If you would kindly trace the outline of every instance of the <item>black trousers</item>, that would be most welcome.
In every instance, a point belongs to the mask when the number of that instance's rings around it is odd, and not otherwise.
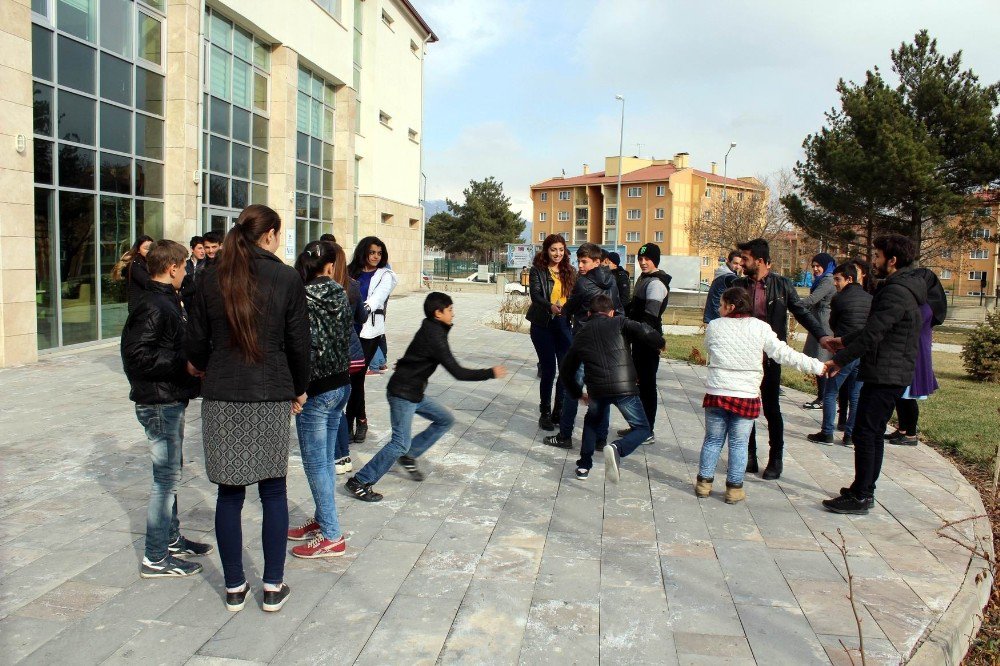
[[[781,365],[766,358],[764,362],[764,376],[760,387],[761,393],[762,411],[768,425],[769,439],[769,460],[780,463],[782,459],[784,442],[783,437],[784,425],[780,407]],[[756,431],[755,424],[750,435],[748,447],[748,459],[757,460]]]
[[[660,360],[660,351],[640,343],[634,343],[631,350],[633,362],[636,371],[640,398],[650,430],[653,431],[658,402],[657,385],[657,373]]]
[[[919,402],[915,399],[905,399],[901,397],[895,401],[895,409],[897,414],[899,430],[908,435],[912,436],[917,434],[917,426],[919,418]]]
[[[365,357],[365,366],[364,370],[351,375],[351,392],[345,412],[349,428],[353,429],[357,420],[367,421],[365,395],[365,376],[376,350],[380,347],[381,337],[370,339],[361,338],[360,340]]]
[[[861,389],[853,438],[855,449],[855,477],[851,487],[851,493],[860,498],[874,498],[877,480],[880,474],[884,455],[884,437],[886,426],[893,412],[896,402],[905,391],[905,387],[866,382]]]

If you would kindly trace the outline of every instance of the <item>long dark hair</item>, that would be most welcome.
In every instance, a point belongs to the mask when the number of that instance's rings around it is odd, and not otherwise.
[[[548,271],[550,267],[548,252],[551,247],[556,244],[563,244],[566,249],[566,239],[557,234],[550,234],[544,239],[542,249],[535,257],[532,265],[542,271]],[[564,296],[568,296],[572,289],[576,277],[576,273],[571,264],[568,249],[564,253],[563,259],[558,265],[558,271],[559,277],[562,283],[562,292]]]
[[[362,239],[357,245],[354,251],[352,259],[348,267],[348,274],[356,280],[367,265],[367,256],[369,248],[373,245],[379,246],[382,251],[382,256],[377,268],[383,268],[388,264],[389,260],[388,250],[384,242],[375,236],[369,236]]]
[[[721,300],[735,307],[731,314],[736,315],[751,315],[753,311],[752,304],[748,291],[741,287],[732,287],[725,290],[721,296]]]
[[[145,261],[140,252],[141,246],[147,241],[152,242],[155,240],[150,236],[141,234],[128,251],[123,254],[112,270],[111,278],[116,281],[120,281],[124,275],[130,275],[131,269],[132,261],[137,258],[141,261]]]
[[[255,272],[255,248],[261,237],[270,231],[280,232],[281,220],[277,213],[267,206],[256,204],[244,209],[233,228],[227,233],[218,256],[217,274],[228,324],[231,331],[231,343],[241,350],[247,363],[258,363],[264,359],[257,335],[257,318],[259,314],[256,303],[257,283]]]
[[[312,241],[307,244],[296,260],[294,267],[299,273],[304,283],[308,283],[322,273],[327,264],[334,264],[337,259],[333,244],[323,241]]]

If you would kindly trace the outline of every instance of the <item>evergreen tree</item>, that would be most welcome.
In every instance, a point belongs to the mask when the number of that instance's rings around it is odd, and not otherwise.
[[[436,214],[427,223],[426,238],[429,245],[448,252],[468,252],[484,260],[489,260],[492,251],[508,243],[517,243],[525,225],[520,213],[511,210],[509,197],[505,196],[502,184],[491,176],[482,181],[471,180],[469,186],[463,191],[464,203],[447,200],[448,211]]]

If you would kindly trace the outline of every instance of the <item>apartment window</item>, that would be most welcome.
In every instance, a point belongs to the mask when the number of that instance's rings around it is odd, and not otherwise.
[[[703,255],[702,260],[702,265],[703,267],[707,267],[711,265],[711,257],[704,257]]]
[[[941,269],[940,279],[944,280],[951,279],[952,277],[952,271],[948,269],[943,269],[942,271]]]
[[[314,0],[314,2],[332,16],[339,19],[340,12],[339,5],[339,0]]]
[[[558,221],[569,221],[570,219],[570,213],[567,211],[561,211],[559,212],[558,213]]]
[[[658,219],[659,220],[664,219],[665,213],[665,209],[663,208],[656,208],[654,214],[654,219]]]
[[[386,127],[391,129],[391,116],[384,111],[380,110],[379,115],[379,122]]]
[[[418,143],[418,132],[412,128],[408,130],[408,136],[409,140],[415,143]]]
[[[744,192],[741,191],[737,193],[737,199],[738,201],[742,201],[744,197]]]
[[[953,258],[953,254],[952,250],[946,250],[941,252],[941,259],[945,259],[949,260]]]
[[[656,231],[658,232],[654,232],[654,242],[660,243],[659,242],[664,242],[664,232],[662,231]]]
[[[702,216],[705,221],[711,221],[712,219],[712,213],[709,211],[705,211]]]
[[[546,222],[547,220],[547,213],[545,212],[541,212],[538,214],[538,218],[539,222]]]
[[[627,187],[627,197],[634,198],[641,197],[642,193],[642,187]]]
[[[627,209],[627,220],[641,220],[641,209]]]
[[[989,228],[981,228],[973,231],[972,237],[975,239],[989,239],[991,234]],[[986,210],[988,215],[988,208],[984,210]]]
[[[656,186],[656,196],[658,197],[665,196],[666,192],[666,186],[664,185],[660,185]]]
[[[296,172],[295,200],[296,248],[300,253],[308,242],[318,239],[323,233],[333,233],[333,180],[335,117],[335,87],[303,66],[298,69],[297,95]]]
[[[970,271],[968,274],[968,280],[973,281],[979,282],[984,279],[986,274],[985,271]]]
[[[705,192],[705,197],[707,198],[711,198],[712,194],[712,188],[710,187],[706,187]]]
[[[626,257],[626,264],[629,266],[634,266],[636,261],[636,255],[632,254],[627,254]]]
[[[559,193],[559,200],[564,200],[568,201],[571,200],[571,190],[560,190]]]
[[[387,11],[383,9],[381,13],[381,17],[384,24],[391,28],[394,20],[391,16]]]
[[[989,251],[985,249],[979,249],[970,251],[970,259],[989,259]]]
[[[632,242],[636,243],[640,242],[640,232],[634,231],[626,233],[626,242]]]
[[[539,200],[542,202],[547,202],[548,200],[548,192],[540,192],[539,196]]]
[[[538,241],[540,242],[544,242],[545,238],[546,237],[544,232],[539,232],[538,237]]]
[[[617,221],[617,207],[608,207],[606,210],[606,220],[608,225],[614,225]]]
[[[982,296],[983,294],[982,292],[978,291],[967,291],[967,296]]]
[[[989,217],[991,213],[991,209],[988,207],[982,207],[976,209],[973,214],[976,217]]]

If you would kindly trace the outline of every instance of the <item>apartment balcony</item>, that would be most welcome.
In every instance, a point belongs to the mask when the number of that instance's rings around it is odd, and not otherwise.
[[[588,242],[588,232],[586,227],[576,227],[574,235],[574,244],[579,245]]]
[[[588,206],[588,198],[585,190],[577,190],[575,195],[574,202],[576,206]]]

